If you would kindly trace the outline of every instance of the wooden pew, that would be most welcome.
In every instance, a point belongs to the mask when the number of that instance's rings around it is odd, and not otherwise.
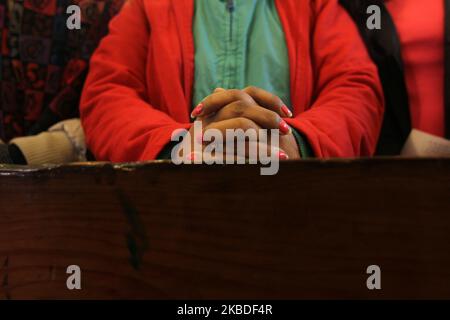
[[[450,159],[379,159],[285,162],[276,176],[260,176],[259,166],[217,166],[195,165],[178,166],[163,162],[117,165],[97,163],[35,168],[0,167],[0,299],[59,298],[63,299],[136,298],[246,299],[355,298],[369,299],[414,298],[450,298]],[[69,290],[66,285],[67,269],[72,264],[81,268],[81,290]],[[377,264],[381,269],[381,290],[368,290],[366,268]]]

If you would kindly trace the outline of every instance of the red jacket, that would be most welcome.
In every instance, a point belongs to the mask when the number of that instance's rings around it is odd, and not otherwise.
[[[194,45],[192,29],[194,6],[194,0],[130,0],[110,25],[110,33],[102,42],[91,60],[90,70],[81,100],[81,115],[89,146],[99,160],[107,160],[117,162],[149,160],[155,159],[164,146],[169,142],[174,129],[191,127],[189,115],[191,109],[194,74]],[[289,55],[291,83],[291,96],[295,118],[286,120],[306,137],[317,157],[342,157],[369,156],[373,154],[380,130],[383,112],[383,96],[376,69],[370,60],[355,26],[348,15],[339,5],[337,0],[275,0],[285,32]]]

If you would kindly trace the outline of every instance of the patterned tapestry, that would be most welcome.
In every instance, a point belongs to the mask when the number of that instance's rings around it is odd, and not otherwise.
[[[58,121],[77,116],[80,92],[87,72],[89,58],[102,38],[107,32],[108,22],[120,9],[125,0],[0,0],[0,38],[1,42],[0,69],[0,139],[8,141],[14,137],[39,133]],[[78,5],[81,10],[81,29],[68,30],[66,22],[71,15],[65,12],[70,5]]]

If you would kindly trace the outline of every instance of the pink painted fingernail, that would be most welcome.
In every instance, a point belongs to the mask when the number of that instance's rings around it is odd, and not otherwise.
[[[289,108],[285,105],[284,104],[281,108],[281,109],[286,116],[288,117],[292,117],[293,115]]]
[[[204,106],[203,103],[201,103],[195,107],[191,114],[191,118],[195,118],[199,116],[203,111]]]
[[[287,160],[289,159],[288,155],[284,152],[283,151],[279,151],[278,156],[280,160]]]
[[[188,160],[192,162],[195,161],[195,152],[191,152],[186,158]]]
[[[287,123],[283,120],[281,120],[279,127],[280,132],[285,135],[289,134],[291,131],[291,130]]]

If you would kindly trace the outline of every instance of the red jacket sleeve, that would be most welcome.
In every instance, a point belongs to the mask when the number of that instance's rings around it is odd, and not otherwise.
[[[315,99],[310,109],[287,121],[307,138],[316,156],[321,158],[336,157],[348,157],[369,156],[373,155],[380,132],[384,108],[384,99],[376,67],[371,61],[355,26],[345,11],[341,8],[336,0],[317,0],[316,6],[315,24],[313,28],[312,48],[313,62],[315,70]]]
[[[104,38],[91,60],[89,73],[83,92],[80,105],[80,113],[87,140],[87,144],[98,160],[106,160],[115,162],[142,161],[155,159],[159,153],[170,140],[172,134],[176,129],[187,128],[191,125],[187,123],[179,123],[162,111],[158,110],[148,103],[145,74],[148,48],[149,27],[141,1],[128,1],[124,6],[120,14],[111,21],[109,35]]]

